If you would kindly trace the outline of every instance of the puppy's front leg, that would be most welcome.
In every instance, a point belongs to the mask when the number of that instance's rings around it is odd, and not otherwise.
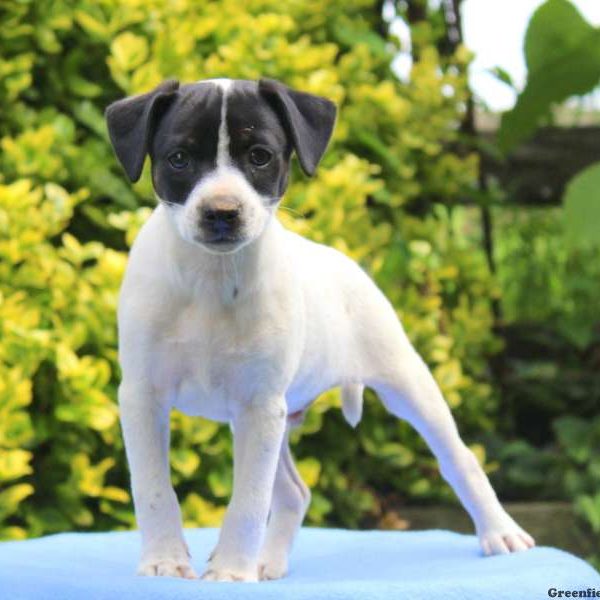
[[[215,581],[257,581],[259,553],[263,542],[270,505],[277,464],[286,426],[286,405],[282,395],[251,402],[240,409],[233,422],[234,438],[234,478],[233,493],[220,534],[219,541],[213,553],[203,579]]]
[[[159,393],[150,386],[136,381],[135,383],[124,380],[119,388],[120,414],[131,478],[137,523],[142,537],[142,555],[137,574],[151,576],[171,576],[189,578],[197,577],[190,563],[190,555],[183,537],[179,505],[170,481],[169,462],[169,407]]]

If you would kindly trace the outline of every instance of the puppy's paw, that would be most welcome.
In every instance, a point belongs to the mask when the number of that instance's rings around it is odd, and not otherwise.
[[[482,550],[486,556],[505,554],[527,550],[535,546],[535,540],[515,522],[507,514],[506,517],[498,520],[498,522],[487,526],[479,533],[479,539]]]
[[[233,559],[227,560],[222,558],[223,554],[218,552],[216,547],[209,557],[206,571],[202,574],[202,579],[206,581],[227,582],[258,582],[258,573],[256,567],[250,567],[246,561]]]
[[[149,558],[142,561],[138,568],[137,574],[143,576],[157,576],[178,577],[188,579],[197,579],[198,576],[191,565],[188,560],[183,559],[161,558]]]
[[[202,580],[218,582],[257,582],[258,578],[257,573],[251,570],[237,570],[229,568],[218,568],[210,566],[209,567],[202,576]]]
[[[286,556],[277,557],[263,558],[259,563],[259,576],[260,580],[271,580],[283,578],[287,573],[288,568]]]
[[[184,539],[175,538],[171,539],[162,540],[159,545],[151,546],[147,546],[143,549],[142,556],[138,567],[137,574],[143,576],[160,576],[177,577],[189,579],[197,579],[198,576],[191,565],[189,549]]]

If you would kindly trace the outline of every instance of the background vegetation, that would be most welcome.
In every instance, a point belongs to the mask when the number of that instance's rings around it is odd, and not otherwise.
[[[264,75],[336,100],[341,110],[334,140],[315,179],[305,181],[297,170],[279,216],[288,226],[316,240],[338,247],[365,266],[395,305],[412,341],[432,368],[464,436],[493,477],[503,499],[573,498],[584,527],[600,534],[600,456],[598,306],[600,271],[591,249],[566,246],[562,211],[526,211],[510,206],[505,192],[483,181],[465,72],[471,57],[458,38],[451,38],[443,10],[420,2],[387,3],[386,10],[410,22],[414,63],[409,81],[401,82],[390,67],[399,45],[382,16],[382,5],[368,0],[299,0],[285,3],[267,0],[199,2],[147,0],[4,1],[0,7],[0,330],[0,538],[11,539],[62,531],[130,528],[134,523],[115,397],[118,380],[115,309],[129,244],[154,204],[148,170],[132,190],[112,155],[102,113],[112,99],[147,90],[170,76],[186,81],[223,76],[254,79]],[[422,440],[405,424],[387,416],[375,398],[367,393],[365,417],[355,433],[342,420],[336,390],[322,396],[295,437],[300,472],[314,491],[308,522],[352,527],[390,524],[402,504],[456,502]],[[173,413],[171,466],[186,525],[218,525],[231,490],[231,440],[226,427]]]

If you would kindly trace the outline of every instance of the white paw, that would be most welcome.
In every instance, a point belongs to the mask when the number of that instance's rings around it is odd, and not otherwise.
[[[256,567],[252,568],[246,565],[241,561],[228,561],[221,559],[221,553],[217,554],[217,549],[214,549],[209,558],[207,568],[201,578],[206,581],[227,582],[258,582],[258,575]]]
[[[260,580],[270,580],[279,579],[285,576],[288,570],[287,559],[284,555],[276,557],[262,558],[260,562],[258,571]]]
[[[197,579],[198,576],[187,559],[159,558],[150,558],[142,560],[138,568],[137,574],[144,576],[157,576],[178,577],[188,579]]]
[[[202,576],[202,579],[206,581],[223,582],[258,582],[257,572],[245,570],[247,571],[224,568],[219,568],[209,567]]]
[[[479,541],[483,551],[486,556],[505,554],[527,550],[535,546],[535,541],[530,535],[514,522],[507,514],[507,518],[500,519],[498,523],[486,526],[479,534]]]

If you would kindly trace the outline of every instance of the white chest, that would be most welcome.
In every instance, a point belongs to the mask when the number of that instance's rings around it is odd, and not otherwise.
[[[282,348],[282,341],[289,338],[285,320],[281,320],[274,307],[240,302],[228,306],[205,304],[190,304],[178,313],[160,338],[156,340],[157,348],[155,374],[169,387],[172,405],[187,414],[201,416],[218,421],[229,421],[234,410],[260,392],[263,384],[283,378],[289,353]]]

